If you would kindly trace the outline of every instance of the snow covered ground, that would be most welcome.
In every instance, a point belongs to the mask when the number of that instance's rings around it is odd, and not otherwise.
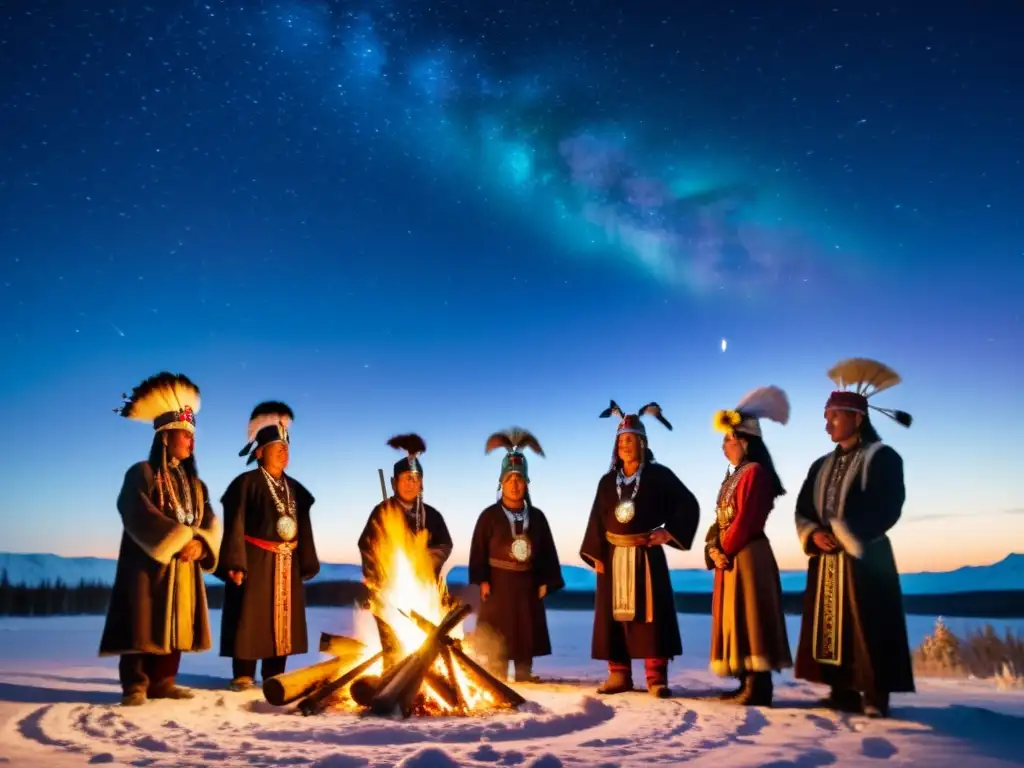
[[[823,692],[785,676],[778,679],[774,709],[743,709],[701,697],[726,684],[706,671],[710,617],[680,615],[685,655],[671,666],[671,682],[677,698],[661,702],[642,692],[604,698],[593,693],[604,666],[589,659],[591,615],[585,612],[550,612],[555,655],[538,661],[537,673],[559,682],[518,686],[529,702],[520,713],[486,717],[392,721],[335,713],[309,718],[267,706],[258,692],[239,694],[224,691],[230,664],[213,653],[185,656],[180,682],[200,690],[192,702],[153,702],[135,710],[117,707],[116,660],[95,658],[103,617],[0,619],[0,765],[61,767],[94,764],[149,766],[309,766],[320,768],[371,766],[531,766],[553,768],[558,766],[707,765],[748,766],[969,765],[973,768],[1024,764],[1024,691],[1002,691],[986,681],[919,680],[919,694],[894,698],[893,719],[879,722],[813,708],[812,702]],[[352,633],[352,612],[338,609],[314,609],[308,612],[312,639],[322,631]],[[931,618],[909,617],[911,642],[918,643],[933,628]],[[975,622],[948,621],[958,634]],[[317,660],[317,653],[293,660],[291,667]],[[790,639],[796,639],[799,621],[789,619]],[[1024,622],[1004,622],[1021,629]]]

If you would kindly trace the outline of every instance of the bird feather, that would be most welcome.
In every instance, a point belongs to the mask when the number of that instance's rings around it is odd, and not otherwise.
[[[613,415],[620,419],[624,418],[624,413],[615,401],[611,399],[609,408],[605,409],[599,416],[599,418],[607,418]]]
[[[397,450],[405,451],[408,455],[418,455],[426,452],[426,444],[422,437],[414,433],[394,435],[386,442],[389,446]]]
[[[670,422],[663,416],[661,408],[656,402],[651,402],[640,409],[637,415],[649,415],[653,416],[669,430],[671,431],[673,428]]]
[[[123,417],[138,421],[151,422],[163,414],[174,411],[179,411],[187,407],[195,413],[199,412],[201,404],[199,388],[186,375],[161,372],[147,379],[133,389],[131,395],[126,398],[123,406],[117,410]]]
[[[514,427],[494,433],[488,438],[485,449],[485,453],[489,453],[497,448],[504,448],[509,452],[525,448],[529,448],[541,457],[545,455],[539,442],[531,432],[520,427]]]
[[[841,389],[850,388],[866,397],[870,397],[876,394],[899,384],[902,380],[898,373],[883,363],[867,358],[851,358],[839,362],[829,370],[828,375],[835,385]]]
[[[787,424],[790,416],[790,404],[786,393],[780,388],[776,386],[764,386],[757,388],[746,395],[737,406],[735,410],[758,419],[765,418],[783,425]]]
[[[247,428],[248,441],[252,442],[259,431],[265,427],[281,424],[287,429],[295,418],[292,410],[287,404],[277,401],[266,401],[256,406],[251,413]]]

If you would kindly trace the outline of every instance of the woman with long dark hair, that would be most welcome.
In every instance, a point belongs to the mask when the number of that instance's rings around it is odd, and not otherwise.
[[[556,546],[545,514],[533,505],[530,498],[528,464],[522,450],[528,447],[540,456],[545,455],[535,437],[521,428],[493,433],[486,443],[485,452],[504,447],[506,454],[502,460],[498,492],[499,500],[482,511],[475,527],[469,557],[469,582],[480,586],[481,605],[473,647],[488,657],[492,673],[501,679],[506,679],[509,660],[513,662],[516,682],[533,682],[533,659],[552,652],[543,599],[564,586]]]
[[[722,697],[742,705],[770,706],[774,694],[771,673],[793,666],[782,608],[782,592],[778,566],[763,528],[777,498],[785,493],[762,435],[760,421],[763,417],[785,425],[790,414],[787,394],[777,387],[761,387],[747,395],[735,409],[717,412],[714,426],[724,434],[723,451],[731,466],[721,487],[716,506],[716,519],[706,536],[705,557],[707,568],[715,570],[710,667],[718,676],[739,678],[740,688]]]

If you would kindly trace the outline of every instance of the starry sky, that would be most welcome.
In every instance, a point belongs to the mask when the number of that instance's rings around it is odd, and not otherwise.
[[[1024,19],[1011,2],[928,9],[884,3],[703,4],[696,15],[670,2],[452,0],[435,4],[391,0],[108,3],[12,4],[0,13],[0,326],[7,439],[3,465],[4,550],[113,557],[121,530],[114,503],[126,467],[146,456],[151,429],[113,414],[122,393],[160,369],[186,372],[203,390],[196,458],[215,499],[238,471],[249,410],[262,399],[283,399],[296,410],[290,472],[313,492],[317,542],[325,561],[354,562],[356,539],[380,491],[375,471],[399,458],[384,442],[395,432],[417,431],[426,438],[426,499],[446,515],[463,563],[474,519],[494,498],[500,456],[482,453],[488,433],[517,423],[538,435],[548,457],[531,461],[533,499],[550,518],[564,563],[574,563],[597,481],[608,465],[616,425],[596,418],[612,397],[629,410],[657,400],[675,429],[649,424],[652,449],[699,496],[705,529],[725,467],[711,415],[763,383],[786,388],[794,409],[788,426],[767,425],[765,435],[790,494],[780,500],[767,529],[783,568],[801,567],[791,508],[810,461],[830,449],[822,418],[830,365],[849,355],[876,357],[897,369],[905,382],[877,399],[916,416],[910,431],[881,418],[878,429],[905,458],[909,501],[893,537],[902,570],[940,569],[994,561],[1024,546],[1024,509],[1013,425],[1024,409],[1024,342],[1018,298],[1023,286],[1024,56],[1012,32]],[[671,554],[673,567],[703,567],[699,552]]]

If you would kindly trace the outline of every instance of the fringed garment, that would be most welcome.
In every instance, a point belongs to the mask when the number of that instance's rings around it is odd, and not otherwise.
[[[796,509],[797,530],[805,553],[810,556],[801,630],[795,670],[797,678],[864,693],[879,694],[915,691],[914,679],[898,570],[887,533],[899,520],[905,498],[902,457],[893,449],[878,442],[844,451],[840,448],[813,463],[798,497]],[[812,542],[815,530],[831,531],[840,544],[840,552],[824,555]]]
[[[772,476],[759,464],[749,462],[740,465],[722,484],[717,503],[717,517],[706,537],[705,558],[707,567],[714,569],[714,581],[710,669],[720,676],[739,676],[748,672],[779,671],[793,666],[782,606],[782,592],[779,570],[770,544],[764,532],[765,522],[774,505]],[[710,555],[711,548],[716,548],[729,559],[727,569],[717,569]]]
[[[598,573],[592,646],[592,658],[613,661],[623,661],[635,658],[671,658],[683,652],[669,570],[663,546],[646,546],[646,537],[655,529],[662,527],[672,536],[669,546],[683,550],[691,548],[699,521],[699,506],[695,497],[669,468],[651,462],[643,466],[635,496],[629,491],[635,510],[632,520],[623,523],[615,516],[620,500],[615,471],[607,472],[599,482],[580,554],[589,565],[603,564],[603,573]]]
[[[216,568],[222,533],[221,520],[213,513],[205,484],[196,479],[182,483],[183,472],[155,473],[148,462],[141,462],[131,467],[126,474],[116,503],[124,528],[118,558],[114,583],[99,651],[101,656],[137,653],[168,654],[175,651],[198,652],[211,648],[211,633],[203,574],[212,572]],[[193,517],[190,523],[178,522],[172,498],[190,498]],[[202,542],[203,554],[199,560],[184,562],[179,559],[180,552],[193,538]]]
[[[223,495],[225,534],[217,576],[225,581],[220,650],[221,656],[251,661],[307,653],[308,645],[304,583],[315,577],[320,569],[311,522],[311,508],[316,500],[301,483],[286,475],[281,476],[289,492],[279,494],[279,499],[294,499],[295,539],[286,542],[278,533],[278,520],[283,516],[260,468],[236,476]],[[242,585],[237,587],[228,577],[228,571],[240,571],[246,575]]]

